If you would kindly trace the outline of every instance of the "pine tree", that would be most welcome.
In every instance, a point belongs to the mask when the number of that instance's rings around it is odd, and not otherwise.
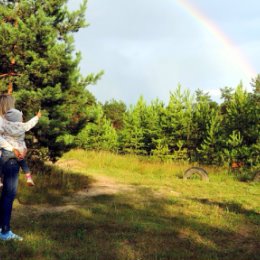
[[[226,162],[230,163],[229,164],[233,162],[238,162],[244,159],[245,153],[244,155],[245,147],[243,147],[243,138],[240,133],[239,131],[233,131],[229,136],[226,142],[226,148],[224,148],[224,153],[226,158]]]
[[[79,69],[80,53],[75,51],[73,33],[78,32],[80,28],[87,26],[84,15],[85,13],[87,1],[85,0],[77,11],[70,12],[66,5],[67,0],[59,0],[55,1],[51,0],[21,0],[19,1],[0,1],[0,35],[1,39],[0,44],[0,73],[3,74],[9,73],[9,77],[0,77],[0,90],[6,93],[8,83],[12,80],[14,95],[17,101],[17,107],[22,110],[26,119],[28,119],[36,113],[38,109],[42,110],[43,116],[38,127],[33,130],[33,137],[29,138],[30,143],[29,147],[42,148],[47,148],[50,159],[54,160],[66,150],[65,144],[62,140],[61,136],[69,134],[75,134],[84,126],[87,116],[84,109],[93,97],[86,89],[87,85],[95,83],[100,77],[102,72],[95,75],[82,76]]]
[[[254,142],[250,148],[251,150],[251,162],[249,163],[260,166],[260,74],[258,74],[252,83],[253,91],[252,95],[250,97],[251,117],[253,118],[250,120],[255,122],[255,129],[254,133],[256,141]]]
[[[146,104],[143,98],[144,97],[140,97],[136,105],[134,107],[133,105],[128,109],[124,115],[123,119],[123,123],[124,127],[119,133],[119,146],[121,151],[125,153],[140,154],[147,154],[147,151],[145,150],[144,135],[144,129],[142,125],[144,121],[144,115],[146,108]]]
[[[219,110],[211,110],[210,112],[210,116],[209,121],[206,126],[206,133],[200,146],[196,148],[199,155],[198,159],[201,163],[206,164],[220,164],[224,161],[223,160],[221,145],[221,134],[220,136],[221,128],[221,120],[222,120],[221,116],[218,111]]]
[[[164,156],[167,149],[168,150],[168,146],[165,142],[161,126],[161,119],[165,112],[165,107],[163,102],[158,99],[154,99],[151,103],[146,109],[145,118],[145,122],[143,123],[145,148],[147,152],[150,156],[150,154],[156,155],[155,154]],[[164,146],[163,150],[162,146]]]
[[[196,102],[193,104],[192,115],[191,137],[190,138],[188,147],[190,155],[192,161],[203,160],[202,154],[198,154],[198,150],[201,147],[202,143],[206,141],[205,138],[210,138],[209,128],[214,121],[215,115],[218,108],[217,104],[211,100],[210,96],[206,93],[200,90],[196,90]]]
[[[117,141],[117,134],[110,121],[105,116],[101,105],[98,104],[93,111],[95,119],[91,122],[87,123],[85,127],[81,130],[74,140],[74,142],[77,147],[89,150],[96,150],[117,151],[118,146]]]
[[[176,159],[178,157],[176,152],[179,151],[181,155],[184,152],[181,150],[187,148],[189,141],[191,137],[192,117],[192,111],[193,97],[188,90],[182,91],[180,84],[175,91],[170,94],[170,99],[168,105],[165,110],[165,114],[161,117],[161,125],[164,137],[168,140],[168,146],[171,153],[175,154]],[[182,148],[180,150],[180,143]]]
[[[234,154],[234,149],[238,149],[237,153],[238,159],[242,160],[246,162],[252,162],[252,159],[256,164],[257,159],[254,159],[255,153],[255,148],[259,147],[259,135],[260,131],[259,120],[259,107],[256,92],[253,93],[249,93],[244,89],[242,84],[239,84],[230,98],[229,101],[225,103],[226,108],[223,114],[223,139],[228,140],[229,144],[232,140],[235,140],[234,135],[239,133],[239,141],[241,138],[241,143],[237,146],[232,147],[233,152]],[[231,144],[230,143],[226,148],[228,150]],[[256,86],[255,92],[257,88]],[[243,153],[242,149],[243,146]]]

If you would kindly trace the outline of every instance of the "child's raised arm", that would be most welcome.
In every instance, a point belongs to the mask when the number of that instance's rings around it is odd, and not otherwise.
[[[28,121],[24,123],[22,123],[22,124],[24,131],[28,131],[32,128],[37,124],[40,117],[41,117],[41,113],[39,110],[38,113],[33,118]]]
[[[40,110],[39,110],[36,115],[39,119],[42,115]]]

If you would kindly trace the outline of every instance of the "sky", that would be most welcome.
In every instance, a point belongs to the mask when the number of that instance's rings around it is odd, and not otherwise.
[[[82,29],[74,35],[76,50],[81,52],[82,56],[80,67],[82,74],[96,73],[104,69],[105,73],[96,85],[87,87],[99,101],[104,102],[114,99],[124,101],[127,105],[135,104],[141,95],[149,102],[157,98],[167,103],[171,92],[175,90],[178,84],[194,93],[198,88],[208,93],[215,101],[220,102],[220,89],[226,86],[234,88],[242,81],[246,90],[252,91],[251,82],[260,71],[260,0],[254,0],[130,0],[88,0],[88,8],[86,12],[86,19],[90,25],[86,28]],[[82,0],[69,0],[68,5],[71,10],[75,10],[80,4]]]

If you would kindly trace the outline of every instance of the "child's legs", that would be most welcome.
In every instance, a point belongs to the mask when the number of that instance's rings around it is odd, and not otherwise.
[[[18,160],[18,163],[19,165],[22,169],[25,174],[27,174],[31,172],[29,166],[28,167],[27,163],[25,159],[21,159],[23,160]]]

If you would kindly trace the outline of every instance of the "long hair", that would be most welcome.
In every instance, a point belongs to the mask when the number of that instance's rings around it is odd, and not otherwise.
[[[8,94],[1,94],[0,97],[0,116],[2,116],[9,110],[15,107],[15,101],[14,97]]]

